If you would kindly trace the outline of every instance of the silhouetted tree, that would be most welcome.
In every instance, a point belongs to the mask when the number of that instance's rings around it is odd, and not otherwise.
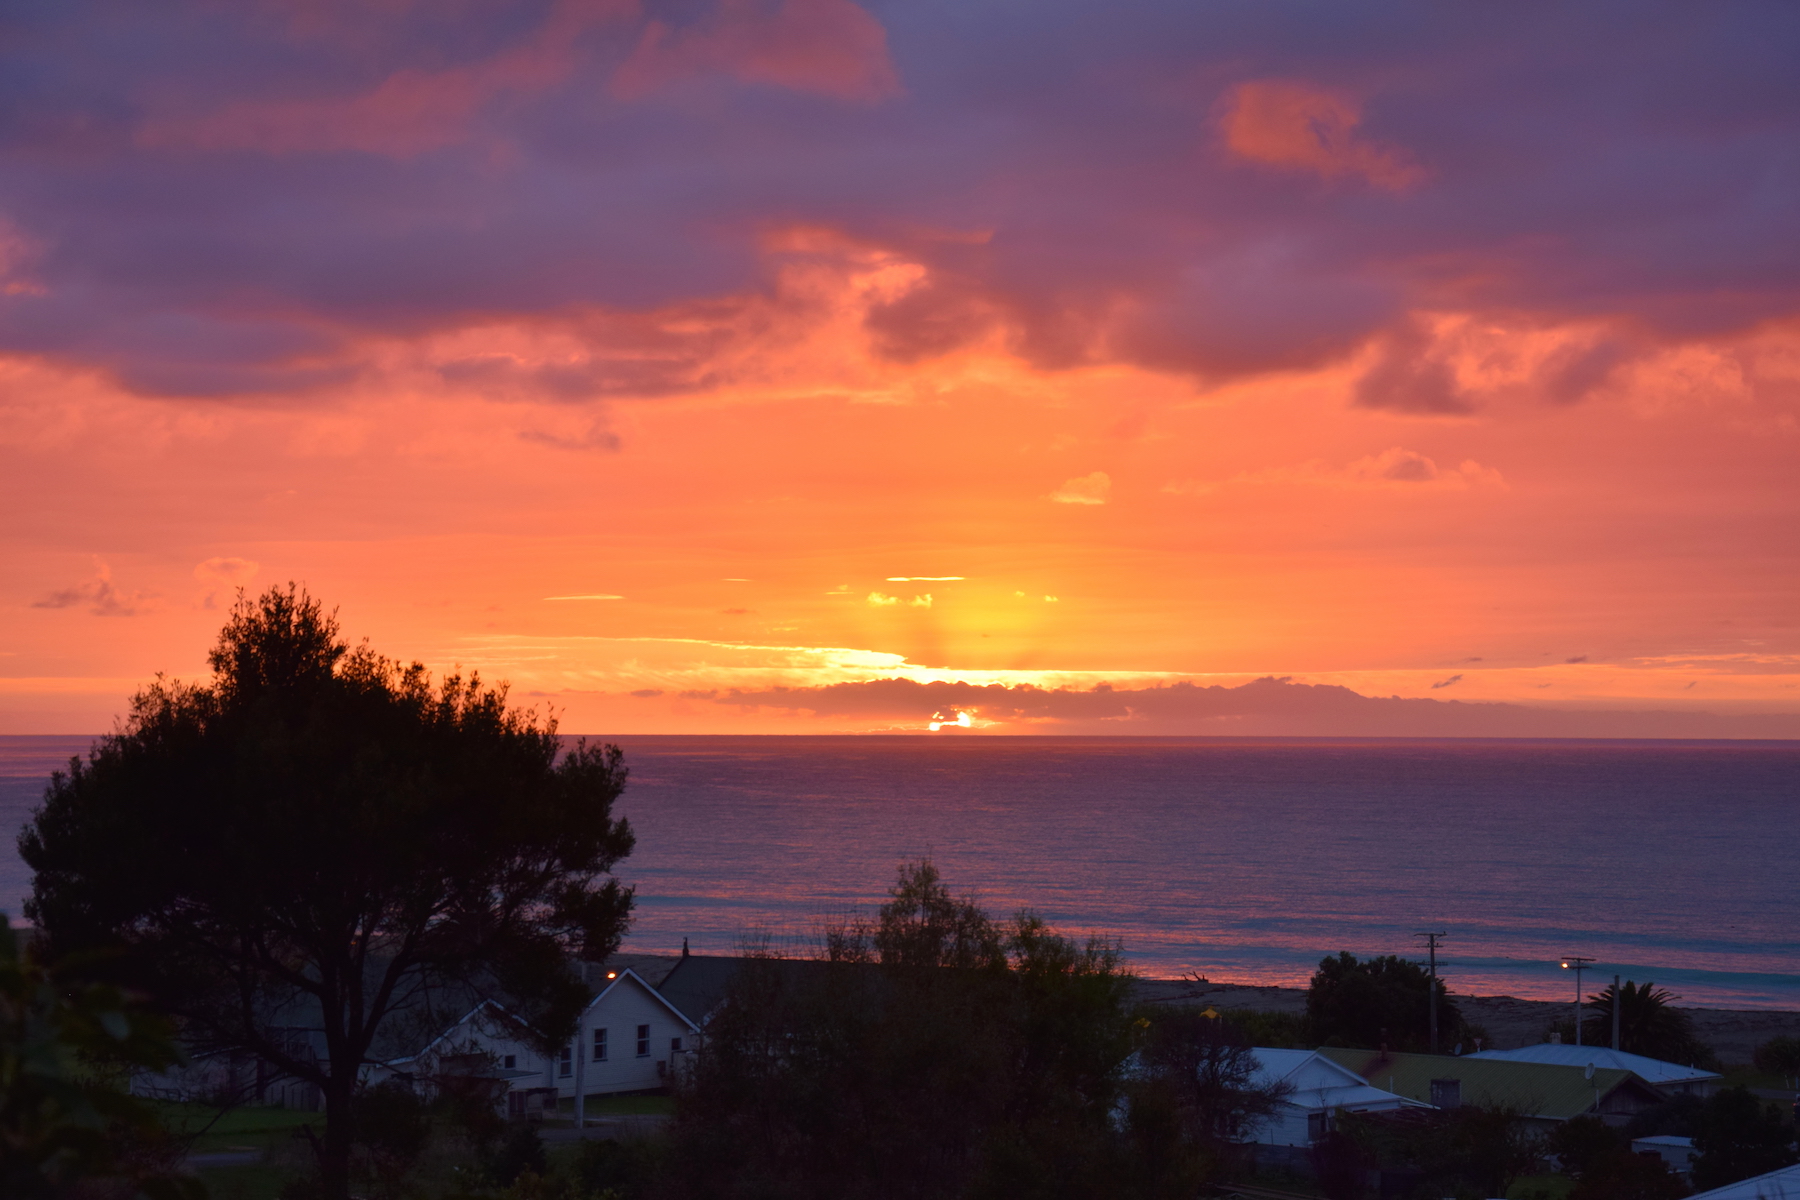
[[[1632,1134],[1613,1128],[1596,1116],[1581,1115],[1558,1124],[1546,1137],[1545,1149],[1556,1156],[1563,1171],[1576,1181],[1569,1195],[1577,1200],[1677,1200],[1689,1191],[1680,1176],[1659,1158],[1634,1153],[1631,1147]]]
[[[1665,1061],[1693,1065],[1715,1065],[1713,1052],[1696,1038],[1690,1017],[1670,1003],[1679,997],[1648,982],[1641,984],[1625,980],[1616,998],[1620,1015],[1620,1050]],[[1583,1041],[1590,1045],[1611,1046],[1612,1016],[1615,1000],[1614,989],[1611,985],[1589,998],[1588,1014],[1582,1023]]]
[[[1131,1126],[1145,1152],[1156,1154],[1168,1164],[1164,1173],[1188,1187],[1187,1194],[1223,1169],[1234,1167],[1242,1144],[1252,1138],[1258,1125],[1277,1111],[1292,1088],[1276,1080],[1265,1080],[1244,1029],[1229,1019],[1189,1007],[1147,1015],[1131,1081],[1126,1089]]]
[[[1306,1006],[1308,1036],[1314,1044],[1376,1048],[1384,1044],[1394,1050],[1420,1051],[1429,1048],[1429,1003],[1434,982],[1424,967],[1393,955],[1360,961],[1348,951],[1322,960],[1308,987]],[[1441,980],[1436,980],[1440,1050],[1461,1040],[1465,1026],[1459,1008],[1450,1000]]]
[[[1758,1069],[1784,1077],[1791,1086],[1800,1086],[1800,1038],[1788,1036],[1772,1038],[1754,1051],[1753,1062]]]
[[[1695,1156],[1691,1182],[1697,1190],[1704,1191],[1800,1162],[1794,1146],[1794,1127],[1786,1121],[1778,1105],[1764,1103],[1742,1086],[1724,1089],[1707,1098],[1697,1114],[1693,1139]]]
[[[326,1195],[345,1196],[356,1121],[352,1102],[359,1073],[384,1027],[428,1012],[452,984],[501,992],[547,1041],[566,1034],[588,997],[570,956],[601,958],[615,949],[628,920],[632,895],[607,874],[633,848],[632,832],[610,812],[627,779],[617,747],[560,750],[553,722],[507,706],[505,692],[453,674],[434,687],[422,665],[405,666],[340,640],[336,617],[292,585],[237,603],[210,657],[212,680],[196,686],[162,678],[135,696],[125,725],[56,776],[18,843],[36,874],[28,913],[60,947],[123,946],[123,968],[181,1022],[182,1036],[198,1049],[245,1051],[323,1092],[327,1122],[315,1145]],[[294,1039],[295,1027],[322,1029],[322,1048]]]
[[[1453,1194],[1503,1197],[1516,1179],[1536,1168],[1544,1147],[1522,1112],[1506,1106],[1464,1105],[1446,1110],[1405,1110],[1389,1113],[1339,1113],[1338,1126],[1361,1147],[1366,1159],[1388,1169],[1415,1171],[1422,1187],[1415,1194],[1438,1196]]]
[[[829,931],[819,959],[754,958],[743,966],[711,1019],[692,1074],[681,1086],[669,1168],[677,1194],[708,1197],[885,1198],[1083,1194],[1083,1188],[1112,1186],[1126,1166],[1110,1120],[1118,1093],[1117,1068],[1130,1051],[1129,983],[1113,945],[1061,938],[1027,913],[1006,924],[991,919],[971,900],[952,897],[929,862],[903,869],[876,922],[849,922]]]

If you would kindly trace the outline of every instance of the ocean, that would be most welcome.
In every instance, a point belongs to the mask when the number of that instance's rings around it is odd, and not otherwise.
[[[872,915],[901,862],[929,855],[949,883],[1001,915],[1029,906],[1063,931],[1116,937],[1140,974],[1301,987],[1324,954],[1423,954],[1418,931],[1444,931],[1439,969],[1455,992],[1572,1000],[1575,983],[1557,960],[1573,954],[1596,959],[1584,982],[1591,993],[1616,974],[1670,988],[1689,1006],[1800,1009],[1800,743],[1009,738],[928,735],[875,737],[620,737],[633,777],[620,809],[637,831],[638,849],[618,870],[638,891],[630,950],[723,953],[766,941],[804,951],[822,922],[854,911]],[[0,737],[0,821],[15,831],[41,797],[47,772],[87,745],[88,738]],[[15,912],[30,879],[8,840],[0,849],[0,902]]]

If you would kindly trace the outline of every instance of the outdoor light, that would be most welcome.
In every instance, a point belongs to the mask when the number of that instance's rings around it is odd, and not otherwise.
[[[1582,1002],[1581,974],[1595,960],[1589,957],[1575,956],[1566,956],[1559,965],[1564,969],[1573,969],[1575,973],[1575,999],[1574,1010],[1575,1032],[1575,1044],[1579,1047],[1582,1043],[1581,1012]]]

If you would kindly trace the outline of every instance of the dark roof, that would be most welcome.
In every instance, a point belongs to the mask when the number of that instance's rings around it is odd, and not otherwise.
[[[1630,1071],[1597,1067],[1590,1081],[1581,1067],[1457,1056],[1383,1052],[1323,1047],[1319,1053],[1354,1071],[1376,1087],[1431,1104],[1431,1081],[1458,1079],[1464,1103],[1508,1106],[1541,1118],[1562,1120],[1594,1110],[1597,1093],[1602,1104],[1622,1089],[1642,1101],[1657,1103],[1663,1099],[1659,1092]]]
[[[739,971],[749,962],[763,962],[774,966],[787,986],[795,986],[799,980],[815,979],[835,965],[822,960],[691,955],[677,961],[657,989],[667,1001],[697,1025],[703,1025],[726,996]]]
[[[665,955],[619,952],[600,962],[585,962],[581,964],[584,981],[596,994],[605,989],[608,982],[605,972],[629,969],[653,987],[659,987],[666,977],[682,960],[681,955]]]
[[[747,959],[736,956],[717,956],[691,955],[680,959],[656,986],[667,1001],[696,1025],[701,1025],[725,997],[732,981]]]

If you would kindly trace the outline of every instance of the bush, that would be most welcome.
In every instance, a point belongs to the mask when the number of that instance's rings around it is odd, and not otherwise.
[[[526,1123],[518,1123],[513,1126],[496,1151],[483,1166],[483,1174],[494,1183],[503,1186],[510,1186],[524,1174],[528,1172],[540,1177],[548,1173],[548,1163],[544,1145],[536,1128]]]

